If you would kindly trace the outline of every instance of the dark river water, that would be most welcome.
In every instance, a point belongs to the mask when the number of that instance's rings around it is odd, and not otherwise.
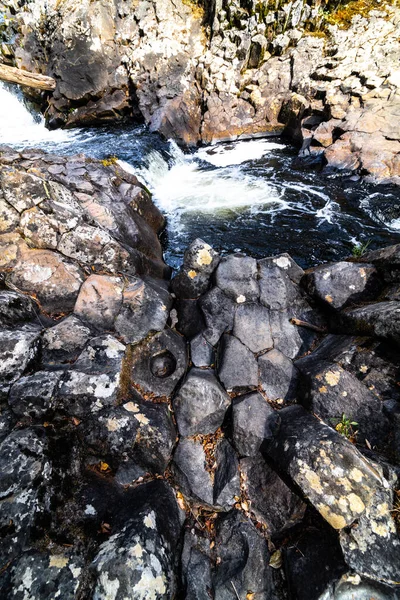
[[[116,155],[124,168],[133,171],[152,191],[155,202],[167,218],[167,228],[163,235],[166,261],[175,268],[180,264],[184,248],[196,237],[200,237],[222,252],[241,251],[256,257],[287,251],[304,267],[348,256],[355,245],[368,242],[371,249],[400,242],[400,189],[394,186],[375,186],[334,175],[328,175],[315,171],[294,168],[295,150],[280,140],[271,138],[222,144],[185,155],[173,142],[165,141],[142,126],[125,125],[92,129],[48,132],[39,118],[33,116],[19,99],[8,90],[0,87],[0,142],[17,148],[38,147],[59,154],[84,153],[89,156],[100,158]]]

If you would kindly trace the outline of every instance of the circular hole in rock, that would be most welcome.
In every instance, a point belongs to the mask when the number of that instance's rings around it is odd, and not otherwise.
[[[168,350],[164,350],[151,358],[150,365],[151,372],[155,377],[163,379],[172,375],[176,369],[176,360],[172,353]]]

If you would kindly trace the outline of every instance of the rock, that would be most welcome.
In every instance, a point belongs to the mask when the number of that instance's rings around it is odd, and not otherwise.
[[[364,254],[358,261],[373,264],[386,282],[400,282],[400,244],[396,244]]]
[[[18,600],[23,600],[29,594],[30,600],[42,600],[57,595],[64,600],[74,600],[83,574],[84,562],[82,557],[71,552],[54,553],[31,550],[25,553],[12,565],[9,577],[9,597]]]
[[[323,265],[309,271],[303,279],[302,283],[309,294],[322,303],[330,306],[339,311],[350,304],[354,304],[362,300],[368,300],[376,296],[379,291],[380,285],[376,270],[372,265],[342,262],[331,265]]]
[[[129,596],[144,600],[148,599],[150,594],[156,600],[175,597],[177,591],[178,583],[177,569],[179,544],[181,528],[181,515],[172,490],[168,484],[162,481],[153,481],[137,488],[129,493],[129,509],[121,513],[118,524],[114,529],[110,538],[101,545],[92,563],[91,568],[97,579],[94,590],[93,598],[99,600],[112,593],[115,600],[121,600]]]
[[[15,326],[17,323],[34,320],[36,317],[39,310],[32,299],[28,296],[12,291],[0,291],[0,327],[6,327]]]
[[[168,293],[163,286],[154,281],[150,280],[144,281],[138,278],[130,282],[123,292],[122,306],[118,315],[115,320],[115,328],[117,332],[123,339],[127,343],[135,343],[140,341],[146,337],[150,332],[163,330],[166,324],[168,317],[170,305],[170,298]]]
[[[163,474],[171,457],[176,438],[176,432],[172,420],[168,405],[164,403],[157,404],[129,401],[120,406],[103,411],[99,414],[94,416],[85,428],[85,438],[88,445],[98,454],[111,459],[114,464],[119,465],[122,459],[130,461],[146,471]]]
[[[297,524],[303,519],[306,508],[304,503],[267,464],[260,454],[240,460],[240,468],[244,489],[252,511],[258,520],[265,525],[270,536],[277,535]]]
[[[400,314],[399,303],[395,301],[388,301],[368,305],[354,309],[342,314],[340,322],[336,324],[336,330],[340,333],[348,333],[358,335],[364,335],[387,339],[400,345]]]
[[[0,398],[8,393],[9,386],[18,380],[35,358],[39,348],[39,341],[40,329],[38,326],[26,325],[20,329],[0,331]]]
[[[283,550],[284,566],[289,588],[294,596],[300,600],[318,600],[326,594],[328,598],[340,599],[345,600],[346,596],[336,596],[332,588],[332,594],[327,592],[347,570],[337,537],[332,529],[322,523],[318,522],[316,524],[302,527],[292,541]],[[350,594],[356,593],[358,597],[357,587],[351,586]]]
[[[304,495],[315,507],[334,529],[342,529],[349,526],[360,517],[372,502],[378,488],[386,484],[381,469],[364,458],[348,440],[297,405],[283,409],[279,412],[280,422],[276,430],[274,438],[262,447],[263,454],[275,465],[279,472],[287,474],[299,487]]]
[[[269,311],[265,308],[257,304],[246,304],[238,306],[235,315],[233,333],[245,346],[255,353],[259,353],[273,347],[269,317]]]
[[[9,396],[9,404],[14,413],[19,416],[30,417],[36,419],[41,419],[54,410],[56,391],[64,371],[40,371],[33,374],[20,378],[11,388]]]
[[[287,270],[278,266],[277,264],[269,259],[265,261],[259,261],[260,275],[259,286],[260,284],[260,302],[267,308],[274,310],[282,310],[287,309],[293,305],[296,301],[301,301],[300,292],[290,278]],[[285,259],[285,264],[289,263],[289,259]],[[280,261],[283,265],[283,260]]]
[[[204,329],[205,325],[202,313],[197,300],[191,300],[185,299],[181,300],[179,299],[175,301],[175,309],[177,313],[177,320],[176,327],[177,331],[189,339],[190,339],[201,333]]]
[[[109,334],[92,339],[82,352],[76,361],[65,375],[57,392],[56,402],[58,407],[74,417],[85,417],[106,408],[115,406],[118,397],[121,384],[121,374],[125,350],[125,346]]]
[[[287,274],[289,278],[294,284],[299,285],[304,273],[303,269],[294,261],[290,255],[286,253],[281,254],[276,256],[268,257],[257,262],[263,271],[268,268],[278,267],[282,272]],[[265,274],[269,273],[265,270]]]
[[[188,361],[186,344],[184,338],[171,330],[167,329],[156,334],[134,347],[132,351],[132,380],[134,385],[139,388],[144,395],[150,394],[156,398],[165,397],[170,397],[186,370]]]
[[[254,302],[258,300],[259,296],[259,287],[257,279],[257,261],[252,258],[239,255],[232,255],[222,259],[216,271],[216,285],[234,302],[240,304],[246,302]]]
[[[231,399],[219,383],[213,372],[192,368],[189,372],[185,381],[179,390],[174,400],[173,406],[179,431],[182,436],[191,436],[199,434],[209,434],[214,433],[221,426],[227,409],[230,405]]]
[[[83,275],[81,269],[71,262],[65,260],[55,253],[47,250],[29,250],[22,257],[13,270],[6,278],[7,283],[21,291],[31,294],[35,294],[43,310],[50,313],[60,314],[72,310],[79,292],[80,287],[83,282]]]
[[[236,337],[225,334],[223,338],[220,363],[219,368],[219,377],[228,391],[236,390],[234,391],[249,389],[257,387],[258,383],[258,367],[257,362],[254,356],[247,347],[242,344]]]
[[[102,275],[91,275],[86,279],[81,288],[75,304],[74,313],[90,326],[102,331],[114,329],[114,322],[121,309],[124,285],[122,278]]]
[[[273,349],[258,358],[258,362],[260,374],[260,383],[262,388],[269,400],[273,401],[284,402],[290,402],[296,399],[298,376],[298,372],[292,361],[278,350]]]
[[[232,511],[227,515],[221,516],[217,523],[216,538],[217,565],[213,580],[216,600],[235,600],[238,596],[244,599],[249,592],[261,600],[274,600],[278,598],[273,580],[272,569],[268,566],[269,554],[267,542],[258,532],[251,521],[237,511]]]
[[[235,496],[240,495],[240,486],[238,462],[234,451],[228,442],[223,438],[216,442],[212,440],[207,443],[207,437],[204,446],[201,441],[188,438],[181,438],[176,449],[173,460],[173,470],[178,485],[186,497],[197,503],[203,504],[218,510],[228,510],[235,504]],[[204,447],[206,447],[209,457],[205,455]]]
[[[271,427],[275,426],[278,414],[258,392],[255,392],[244,396],[238,396],[233,400],[232,411],[233,430],[232,437],[235,448],[240,456],[254,456],[259,452],[261,445],[265,439],[272,435]]]
[[[10,433],[14,426],[16,422],[16,418],[12,411],[7,406],[1,406],[0,413],[0,444],[6,436]]]
[[[202,334],[199,334],[193,338],[190,343],[190,354],[192,362],[195,367],[210,367],[214,365],[215,361],[215,353],[213,348],[207,341]]]
[[[213,346],[217,344],[221,336],[224,332],[229,331],[233,328],[233,324],[235,311],[235,303],[229,298],[216,286],[209,292],[202,296],[199,301],[206,325],[203,335],[207,342]]]
[[[70,362],[74,362],[83,349],[86,343],[91,338],[91,330],[86,326],[82,322],[76,315],[71,315],[52,327],[45,330],[42,337],[42,362],[44,366],[58,364],[63,364],[68,367]]]
[[[349,566],[361,575],[376,581],[391,585],[398,585],[400,568],[400,541],[393,515],[393,494],[392,487],[397,483],[397,477],[393,477],[388,481],[384,479],[382,485],[376,489],[371,502],[367,505],[365,510],[360,516],[357,523],[357,527],[352,528],[348,531],[340,531],[340,541],[345,559]]]
[[[1,458],[0,471],[0,520],[1,542],[0,558],[3,565],[7,564],[15,558],[30,545],[30,533],[36,519],[44,508],[41,500],[40,487],[48,481],[51,469],[45,454],[47,445],[42,429],[22,429],[11,433],[1,442],[0,454]]]
[[[293,317],[293,312],[285,311],[271,310],[270,315],[271,331],[274,344],[274,349],[279,351],[287,357],[293,359],[307,351],[311,347],[315,334],[308,331],[304,331],[304,328],[297,327],[290,322]]]
[[[189,246],[185,252],[182,266],[179,272],[173,279],[171,283],[171,288],[174,294],[179,298],[195,299],[206,292],[209,286],[211,275],[218,265],[219,261],[219,255],[214,251],[210,245],[199,239],[195,239]]]
[[[300,387],[302,402],[306,407],[332,427],[340,423],[344,414],[351,421],[357,422],[357,439],[359,443],[365,443],[366,438],[370,444],[382,447],[390,431],[389,423],[383,413],[381,401],[361,382],[357,378],[337,364],[313,360],[311,355],[295,362],[302,374],[302,383]]]
[[[184,598],[187,600],[209,600],[212,592],[211,565],[211,558],[210,541],[206,538],[201,537],[195,534],[194,531],[186,530],[184,538],[184,543],[182,553],[182,580],[184,591]]]

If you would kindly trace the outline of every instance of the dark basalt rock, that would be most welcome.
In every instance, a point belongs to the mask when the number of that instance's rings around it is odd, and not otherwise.
[[[125,351],[125,346],[111,335],[105,335],[92,339],[85,348],[76,361],[63,377],[56,396],[57,406],[72,416],[84,417],[115,405],[117,400],[121,384],[121,373]]]
[[[234,336],[225,334],[223,337],[219,365],[219,377],[228,391],[240,391],[248,389],[256,388],[258,384],[258,365],[253,353]]]
[[[28,296],[12,291],[0,290],[0,327],[12,327],[21,322],[30,321],[36,318],[38,313],[40,310],[35,302]]]
[[[286,403],[295,400],[297,391],[298,372],[292,361],[279,351],[274,349],[259,357],[258,362],[260,374],[260,384],[268,399],[272,401],[277,401],[281,403]]]
[[[235,496],[240,496],[240,486],[238,462],[235,452],[228,442],[222,438],[216,442],[211,450],[212,456],[212,464],[207,464],[207,459],[201,441],[188,438],[181,438],[174,455],[173,464],[173,469],[176,480],[184,495],[196,503],[204,504],[216,510],[228,510],[235,504]]]
[[[174,400],[173,406],[179,431],[182,436],[193,436],[199,434],[210,434],[215,432],[222,423],[227,409],[230,405],[231,401],[228,395],[219,383],[214,373],[210,371],[205,371],[193,368],[189,372],[187,377]]]
[[[244,304],[237,307],[234,320],[233,334],[250,350],[255,353],[261,352],[273,347],[273,342],[271,334],[271,330],[268,310],[258,304]]]
[[[381,286],[381,282],[373,265],[369,264],[361,264],[345,262],[340,262],[333,264],[320,266],[308,271],[302,280],[302,284],[308,293],[317,300],[337,310],[339,310],[351,304],[355,304],[362,298],[364,301],[375,297],[379,292]]]
[[[144,393],[148,393],[158,397],[170,397],[186,370],[188,360],[186,343],[183,337],[169,329],[167,329],[150,337],[134,347],[132,351],[132,382]]]
[[[34,550],[24,553],[12,566],[8,577],[8,581],[3,590],[4,595],[2,597],[6,600],[13,598],[17,600],[23,600],[28,597],[32,600],[46,600],[52,597],[58,597],[67,600],[75,600],[84,568],[84,557],[65,550],[61,553],[39,552]]]
[[[245,492],[250,504],[251,510],[259,521],[265,524],[269,535],[276,536],[298,523],[303,519],[306,507],[305,503],[290,489],[274,470],[269,467],[259,452],[252,457],[240,459],[240,468]]]
[[[196,367],[210,367],[214,365],[215,361],[215,353],[213,347],[210,345],[202,334],[199,334],[193,338],[190,343],[190,354],[192,363]]]
[[[52,471],[46,455],[47,444],[45,439],[43,430],[22,429],[11,432],[2,442],[0,448],[0,559],[2,565],[6,565],[16,557],[29,546],[30,531],[37,517],[44,508],[39,494],[41,485],[47,481]]]
[[[259,266],[261,274],[267,275],[268,271],[266,269],[270,268],[274,268],[278,267],[282,273],[287,275],[294,284],[299,285],[304,273],[303,269],[294,261],[290,255],[286,253],[282,253],[282,254],[275,256],[265,258],[258,261]]]
[[[299,290],[291,280],[287,272],[272,262],[259,261],[260,269],[260,302],[266,307],[273,310],[285,310],[292,306],[294,302],[301,301],[301,296]],[[289,264],[289,259],[286,260]]]
[[[304,406],[332,426],[336,425],[344,414],[352,421],[357,422],[357,440],[362,444],[366,439],[372,444],[383,448],[390,432],[390,425],[383,413],[381,401],[361,382],[353,375],[337,364],[333,364],[326,361],[319,361],[317,365],[312,365],[313,360],[306,357],[295,362],[302,374],[302,383],[299,390]]]
[[[359,260],[359,262],[373,264],[382,276],[385,281],[390,283],[394,282],[396,283],[400,281],[400,244],[396,244],[364,254]]]
[[[217,566],[214,572],[213,580],[215,591],[215,598],[219,600],[237,600],[237,597],[245,598],[250,591],[261,600],[279,600],[273,578],[272,570],[269,566],[269,554],[267,542],[258,532],[251,521],[242,514],[235,510],[226,515],[219,518],[217,525],[216,545],[217,559]]]
[[[224,332],[232,330],[233,326],[235,310],[235,303],[229,298],[228,298],[217,286],[200,298],[199,302],[204,318],[206,324],[206,328],[203,333],[205,339],[213,346],[217,344],[221,336]]]
[[[176,330],[187,338],[190,339],[194,337],[203,331],[205,325],[202,312],[198,304],[197,300],[178,299],[174,305],[177,312],[177,317]]]
[[[272,436],[272,429],[275,425],[278,418],[278,414],[258,392],[255,392],[244,396],[238,396],[233,400],[232,411],[232,416],[233,428],[232,437],[235,448],[240,456],[255,456],[259,452],[261,445],[267,438]]]
[[[81,320],[75,315],[71,315],[52,327],[45,330],[42,336],[42,347],[41,360],[44,367],[52,367],[55,365],[64,365],[64,369],[68,367],[70,363],[76,360],[91,336],[91,332],[90,328],[83,324]]]
[[[131,401],[110,410],[104,410],[89,421],[84,427],[85,441],[94,452],[105,457],[115,465],[119,465],[121,459],[130,460],[130,467],[134,464],[146,471],[163,474],[171,457],[176,438],[176,432],[168,405],[163,403],[157,404],[133,402]]]
[[[94,598],[103,598],[112,593],[115,600],[122,600],[127,597],[144,598],[148,595],[150,590],[154,600],[164,600],[175,596],[178,588],[178,554],[182,520],[181,512],[176,502],[174,492],[168,484],[162,481],[155,481],[141,486],[129,493],[126,499],[126,509],[122,511],[112,532],[112,536],[100,546],[99,550],[92,563],[91,567],[97,579],[94,590]]]
[[[63,371],[40,371],[31,375],[20,378],[11,388],[8,401],[13,412],[20,417],[27,416],[37,419],[41,419],[55,409],[55,401],[56,393],[60,380],[64,373]]]
[[[349,333],[355,335],[372,336],[380,338],[385,338],[400,345],[400,314],[399,303],[395,301],[389,301],[372,304],[361,307],[342,314],[340,322],[334,324],[334,328],[340,333]]]
[[[176,297],[182,299],[195,299],[199,297],[209,289],[211,275],[218,265],[220,259],[218,254],[206,243],[203,240],[197,239],[193,241],[185,252],[182,266],[179,272],[173,279],[171,283],[171,288]]]
[[[216,271],[216,284],[234,303],[253,302],[258,301],[259,295],[257,261],[252,258],[239,255],[232,255],[222,259]]]
[[[41,328],[37,326],[25,325],[21,329],[0,331],[0,400],[7,397],[10,386],[21,376],[36,357],[39,347],[40,339],[39,339]]]
[[[185,600],[210,600],[213,593],[212,581],[210,541],[206,538],[198,536],[194,531],[186,530],[184,540],[182,555],[182,584],[184,591],[184,596]]]

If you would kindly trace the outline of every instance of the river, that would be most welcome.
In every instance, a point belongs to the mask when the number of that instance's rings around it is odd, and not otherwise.
[[[47,131],[42,118],[28,109],[21,96],[3,86],[0,90],[0,142],[18,149],[38,147],[52,153],[63,154],[83,153],[96,158],[116,156],[124,168],[133,171],[152,191],[154,200],[167,219],[167,227],[163,237],[166,261],[175,268],[180,264],[184,249],[193,238],[200,237],[222,252],[239,251],[257,257],[288,251],[303,267],[348,256],[355,245],[367,243],[373,248],[400,242],[400,189],[395,186],[365,184],[355,179],[293,167],[296,150],[279,139],[270,138],[221,144],[185,154],[174,142],[162,140],[158,134],[151,133],[143,126],[127,124],[89,129]]]

